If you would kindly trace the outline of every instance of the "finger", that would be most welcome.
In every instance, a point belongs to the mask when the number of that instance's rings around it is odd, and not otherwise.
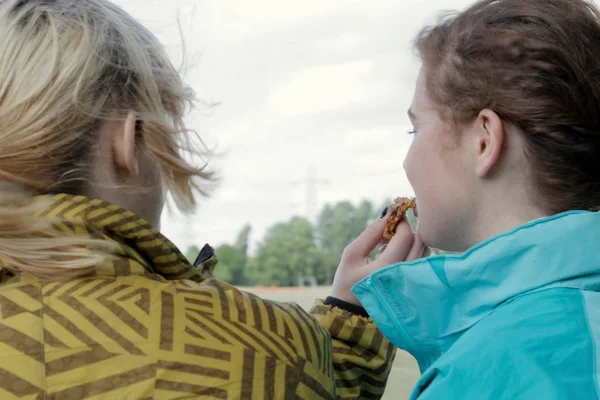
[[[414,241],[415,236],[409,224],[406,220],[402,220],[398,226],[394,235],[385,250],[377,260],[378,266],[390,265],[400,261],[404,261],[410,250]]]
[[[405,261],[411,261],[417,259],[422,258],[424,253],[425,247],[421,239],[418,235],[414,234],[414,240],[410,250],[409,251],[406,257]]]
[[[367,257],[380,242],[382,239],[385,226],[387,219],[385,218],[378,218],[365,229],[351,244],[346,247],[342,258],[347,259],[363,259]]]
[[[431,249],[427,246],[425,246],[424,253],[423,252],[423,257],[427,257],[431,256]]]
[[[412,245],[410,250],[406,257],[405,261],[409,261],[421,258],[428,258],[431,254],[431,249],[424,244],[418,235],[415,234],[415,240]],[[379,253],[375,256],[375,260],[380,257],[383,252],[388,245],[382,245],[379,250]],[[370,263],[370,259],[367,263],[368,264]]]

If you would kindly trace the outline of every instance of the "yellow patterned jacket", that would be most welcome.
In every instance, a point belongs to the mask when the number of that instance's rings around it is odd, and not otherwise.
[[[55,229],[112,241],[118,244],[119,254],[109,267],[98,269],[89,276],[58,282],[41,281],[30,275],[4,273],[0,287],[0,399],[63,399],[288,399],[381,398],[396,350],[368,319],[328,306],[318,299],[310,315],[297,305],[267,301],[207,277],[206,264],[195,269],[171,242],[138,217],[114,205],[78,196],[54,195],[48,215],[62,219]]]

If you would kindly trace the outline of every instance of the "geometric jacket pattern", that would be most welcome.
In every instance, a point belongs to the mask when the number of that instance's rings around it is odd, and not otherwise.
[[[268,301],[211,278],[191,265],[175,246],[146,222],[129,212],[109,203],[80,196],[53,195],[42,197],[52,202],[45,215],[57,218],[54,228],[65,233],[110,241],[116,244],[114,253],[102,264],[80,277],[57,281],[44,280],[5,264],[0,254],[2,273],[0,288],[0,399],[95,399],[326,399],[381,398],[396,350],[383,336],[370,320],[324,304],[318,299],[310,314],[295,304]]]

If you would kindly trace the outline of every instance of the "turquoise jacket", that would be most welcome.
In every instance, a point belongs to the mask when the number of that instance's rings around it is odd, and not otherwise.
[[[600,213],[576,211],[537,220],[484,242],[460,255],[445,255],[392,265],[377,272],[355,285],[353,291],[386,337],[397,346],[414,355],[423,374],[410,399],[512,399],[599,399],[600,315]]]

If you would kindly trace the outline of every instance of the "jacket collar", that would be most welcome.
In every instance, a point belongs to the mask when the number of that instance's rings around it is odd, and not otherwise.
[[[452,345],[462,333],[487,316],[497,307],[521,295],[553,287],[564,287],[598,291],[600,287],[600,252],[598,248],[600,237],[600,212],[574,211],[536,220],[486,241],[460,255],[440,255],[414,261],[395,264],[376,272],[356,285],[353,291],[385,336],[398,347],[408,351],[416,358],[423,372]]]
[[[106,263],[97,267],[90,275],[159,275],[168,280],[188,279],[199,282],[209,278],[216,263],[216,256],[210,247],[206,245],[201,258],[192,265],[173,243],[147,222],[134,214],[120,207],[102,200],[64,194],[36,196],[36,201],[48,201],[50,205],[40,215],[57,218],[53,228],[64,234],[107,240],[118,246]]]

